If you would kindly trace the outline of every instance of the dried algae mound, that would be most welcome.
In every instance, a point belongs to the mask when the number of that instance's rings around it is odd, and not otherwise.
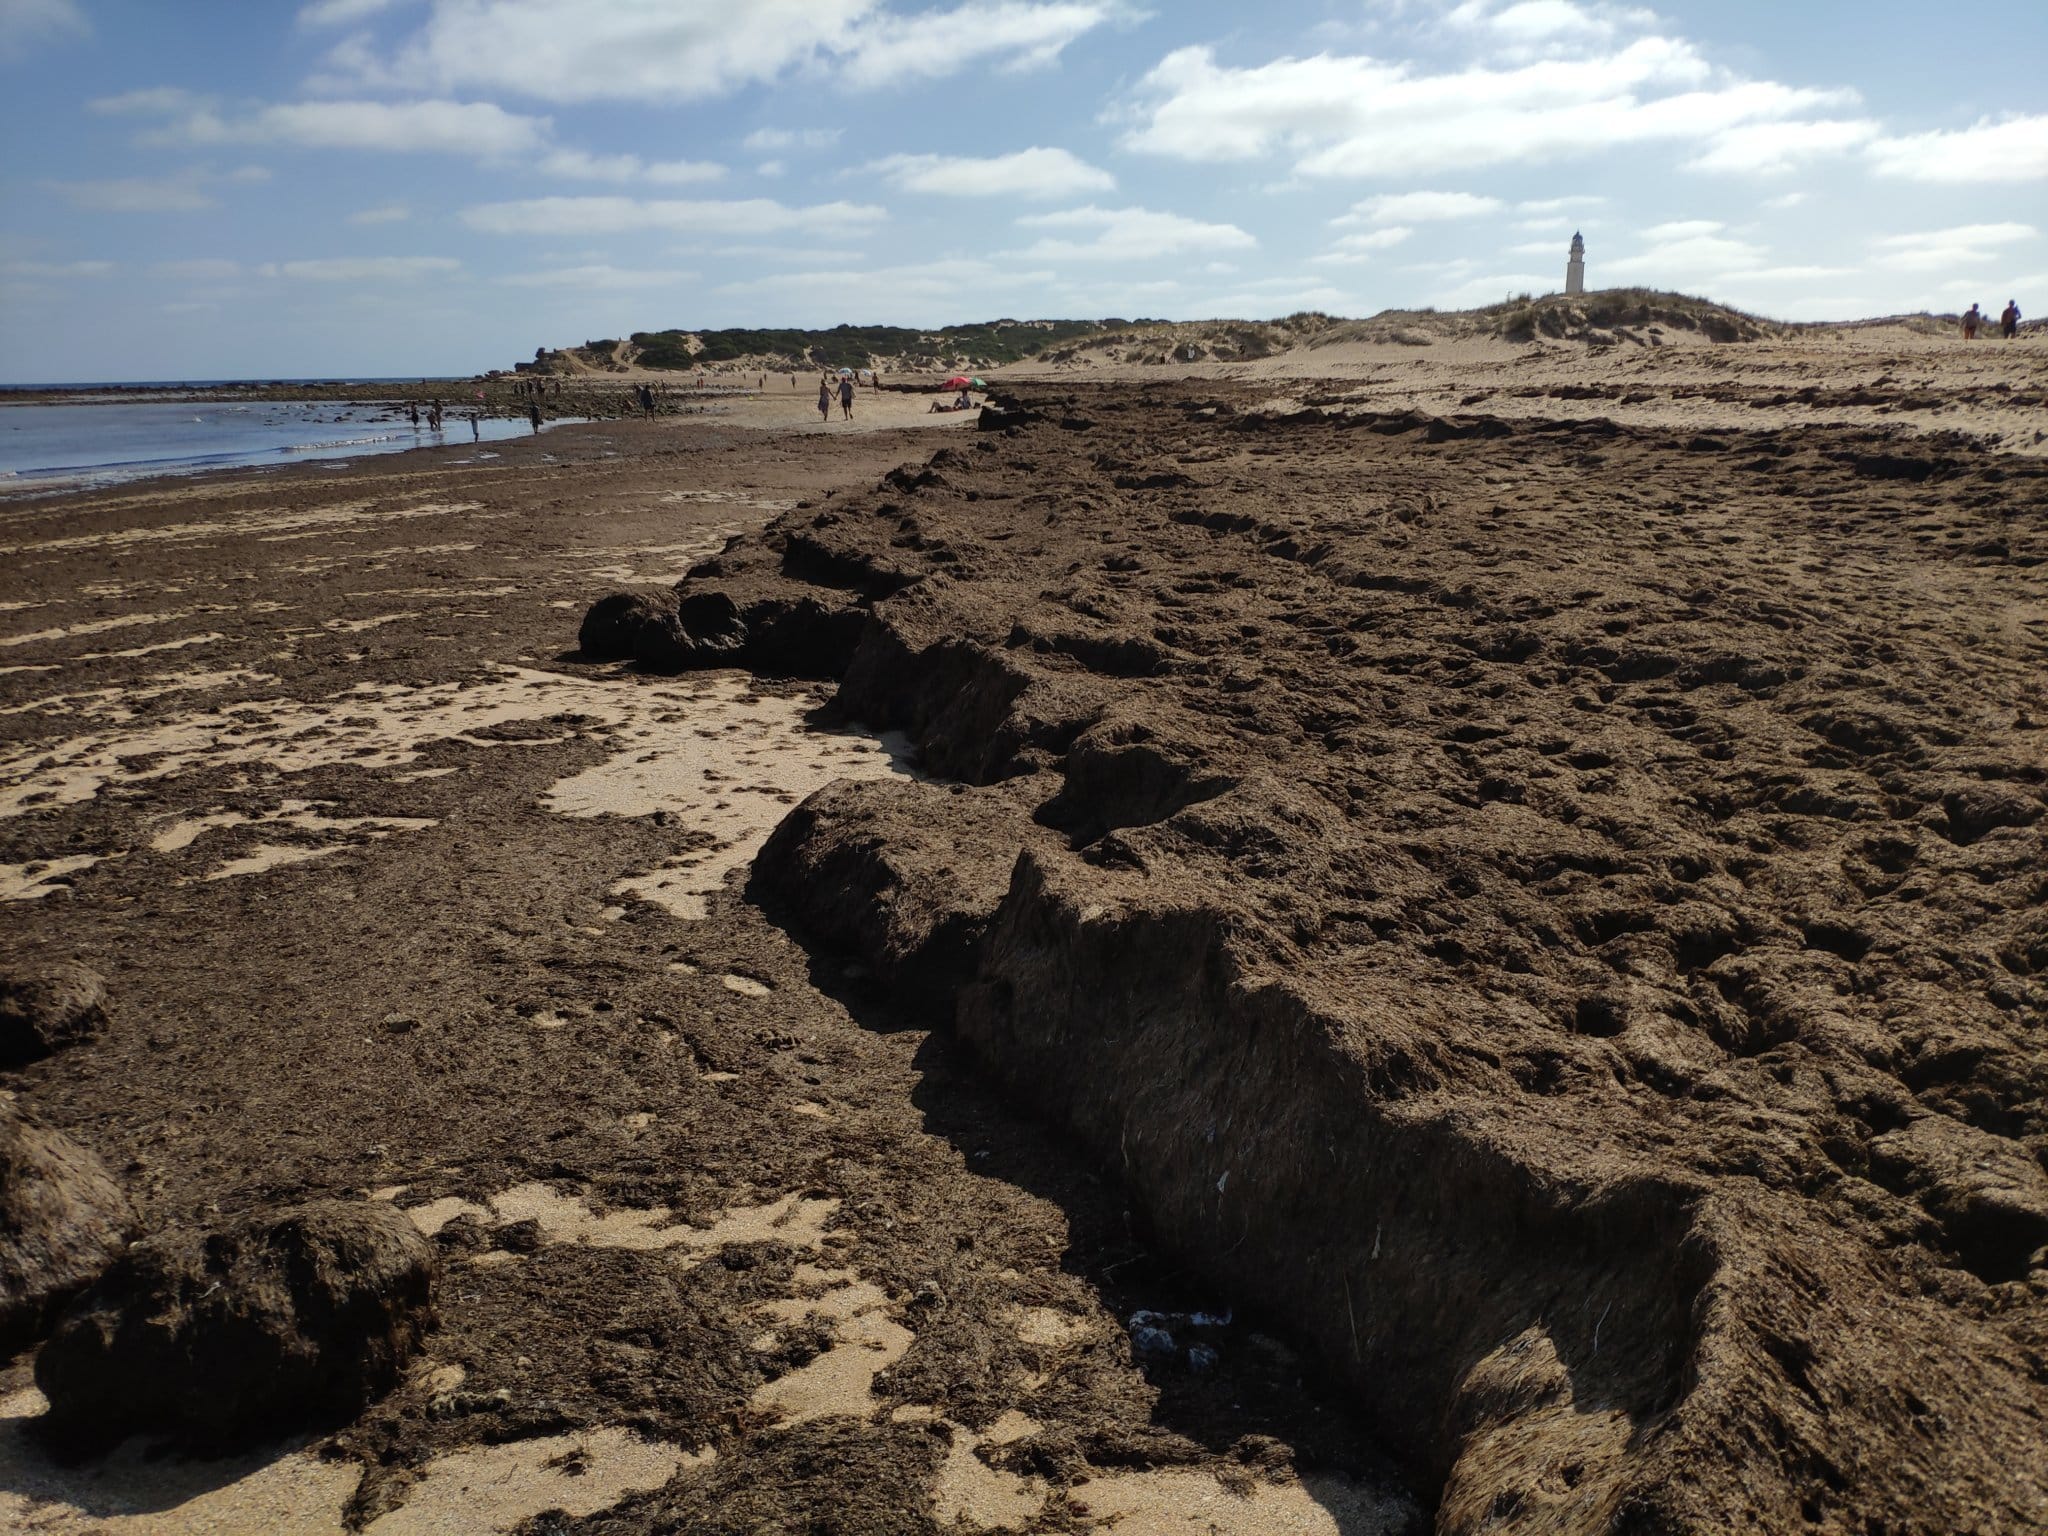
[[[93,1153],[24,1110],[11,1092],[0,1092],[0,1344],[15,1349],[39,1335],[53,1310],[93,1281],[120,1255],[137,1223],[134,1209],[103,1163]]]
[[[0,972],[0,1068],[12,1069],[92,1038],[107,1026],[106,988],[103,979],[89,968],[66,961],[42,967],[13,967]]]
[[[46,1428],[55,1439],[85,1451],[101,1449],[132,1433],[171,1435],[205,1452],[241,1449],[302,1426],[344,1422],[396,1383],[432,1319],[431,1292],[439,1270],[435,1251],[400,1211],[376,1202],[315,1201],[289,1210],[248,1216],[217,1230],[165,1229],[129,1247],[65,1313],[36,1359],[36,1380],[51,1404]]]
[[[2048,1525],[2048,574],[2048,472],[1949,440],[1825,430],[1676,435],[1591,423],[1254,412],[1248,399],[1170,384],[1139,391],[1026,395],[999,429],[861,494],[801,508],[692,573],[677,609],[641,654],[837,676],[847,715],[912,733],[933,780],[834,786],[791,815],[756,862],[752,891],[813,945],[858,951],[876,975],[932,1002],[1003,1081],[1091,1144],[1165,1242],[1317,1354],[1433,1491],[1438,1532],[2017,1531]]]

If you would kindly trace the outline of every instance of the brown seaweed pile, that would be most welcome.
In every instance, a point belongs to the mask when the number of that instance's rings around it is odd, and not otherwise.
[[[932,779],[834,786],[803,804],[758,861],[751,891],[817,949],[843,951],[954,1027],[1001,1083],[1086,1139],[1167,1244],[1315,1356],[1434,1493],[1438,1531],[2023,1530],[2048,1521],[2048,711],[2048,472],[1953,440],[1824,428],[1681,434],[1590,422],[1257,412],[1209,387],[1026,394],[968,447],[784,516],[655,599],[594,610],[585,645],[662,666],[721,665],[836,678],[843,715],[912,734]]]

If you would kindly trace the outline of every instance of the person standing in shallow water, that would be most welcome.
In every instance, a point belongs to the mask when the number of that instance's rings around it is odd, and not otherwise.
[[[543,416],[542,407],[539,402],[535,401],[529,405],[528,416],[533,435],[538,435],[541,429]]]

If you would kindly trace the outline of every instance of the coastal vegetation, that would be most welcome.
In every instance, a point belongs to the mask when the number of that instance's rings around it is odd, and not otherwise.
[[[697,330],[673,329],[634,332],[623,347],[617,342],[590,342],[576,352],[590,366],[627,365],[648,369],[687,369],[738,362],[775,367],[872,367],[885,358],[901,366],[994,366],[1019,361],[1062,341],[1122,325],[1121,321],[1070,320],[1024,321],[1003,319],[924,330],[890,326],[841,325],[823,330],[737,328]]]

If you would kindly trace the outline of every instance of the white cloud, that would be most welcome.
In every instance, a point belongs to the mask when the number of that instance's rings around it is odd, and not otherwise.
[[[1591,154],[1627,143],[1701,141],[1747,123],[1789,120],[1850,98],[1848,94],[1718,76],[1690,43],[1651,35],[1607,53],[1545,59],[1505,69],[1478,65],[1436,75],[1366,56],[1283,58],[1247,69],[1219,65],[1209,47],[1187,47],[1172,52],[1140,82],[1136,123],[1123,140],[1133,150],[1202,162],[1243,161],[1285,151],[1299,174],[1310,177],[1395,176]]]
[[[1880,175],[1941,183],[2033,180],[2048,178],[2048,114],[1981,120],[1969,128],[1880,138],[1871,144],[1868,151],[1873,169]]]
[[[1257,245],[1255,238],[1235,225],[1203,222],[1172,214],[1139,208],[1107,209],[1091,206],[1019,218],[1017,224],[1027,228],[1092,232],[1095,238],[1083,241],[1048,236],[1018,254],[1028,259],[1137,261],[1152,260],[1191,251],[1246,249]]]
[[[179,87],[161,86],[134,90],[116,95],[91,99],[87,104],[88,110],[101,115],[168,115],[205,107],[211,100]]]
[[[462,264],[453,258],[384,256],[294,260],[260,265],[254,270],[261,277],[313,282],[406,282],[450,274],[460,270]]]
[[[337,83],[401,90],[504,91],[558,103],[606,100],[673,101],[717,97],[799,72],[836,77],[859,88],[885,87],[914,78],[944,75],[981,61],[1016,69],[1050,63],[1076,38],[1125,14],[1120,0],[992,0],[907,15],[889,13],[875,0],[752,0],[730,5],[675,4],[673,0],[612,0],[601,6],[565,5],[556,0],[435,0],[423,25],[386,55],[357,39],[335,49],[328,62]]]
[[[546,198],[479,205],[462,210],[462,221],[483,232],[503,234],[600,235],[655,230],[718,235],[796,234],[833,237],[864,231],[887,218],[881,207],[843,202],[794,207],[767,199],[721,201],[647,200],[616,196]]]
[[[1566,216],[1551,216],[1517,220],[1511,223],[1510,228],[1516,232],[1525,233],[1553,233],[1561,242],[1568,232],[1577,229],[1582,231],[1585,226],[1582,222]]]
[[[1373,253],[1390,249],[1407,241],[1415,231],[1410,227],[1396,225],[1342,237],[1335,241],[1329,250],[1312,260],[1322,264],[1362,264],[1372,259]]]
[[[89,35],[91,28],[76,0],[5,0],[0,5],[0,61],[22,58],[42,43]]]
[[[1476,271],[1482,263],[1468,256],[1449,260],[1407,264],[1397,269],[1404,272],[1428,274],[1440,278],[1463,277]]]
[[[943,302],[970,291],[983,291],[992,285],[1041,285],[1050,272],[1007,272],[980,260],[944,260],[925,264],[846,270],[833,266],[800,272],[774,272],[720,285],[722,295],[763,299],[814,299],[821,293],[837,295],[882,290],[893,299],[926,299]]]
[[[1784,210],[1799,206],[1807,201],[1809,194],[1802,191],[1794,191],[1767,199],[1761,204],[1764,208],[1775,210]]]
[[[1337,247],[1361,250],[1375,250],[1388,249],[1405,242],[1413,233],[1411,226],[1387,226],[1365,233],[1346,236],[1336,242]]]
[[[205,107],[176,118],[146,138],[149,142],[193,144],[268,143],[299,147],[400,152],[437,152],[492,157],[534,152],[543,146],[551,120],[511,113],[491,103],[430,100],[403,102],[337,100],[267,105],[240,120],[230,120]]]
[[[658,184],[687,184],[716,180],[725,176],[725,167],[716,163],[684,160],[659,162],[648,162],[631,153],[599,156],[578,150],[559,149],[543,157],[538,168],[544,174],[560,177],[621,183],[642,180]]]
[[[704,161],[673,160],[647,162],[642,170],[643,180],[656,185],[674,185],[695,184],[722,179],[727,171],[722,164]]]
[[[1604,197],[1587,195],[1523,201],[1515,205],[1517,211],[1527,216],[1512,221],[1509,227],[1516,232],[1555,235],[1561,246],[1569,233],[1598,228],[1603,221],[1590,211],[1605,206],[1608,200]]]
[[[825,258],[835,262],[859,259],[859,253],[842,243],[834,243],[828,258],[810,243],[768,244],[737,242],[704,243],[667,246],[668,253],[695,259],[708,257],[753,262],[766,261],[793,262],[814,265]]]
[[[1305,310],[1333,311],[1355,306],[1354,296],[1321,280],[1283,277],[1244,284],[1233,291],[1199,299],[1198,305],[1182,307],[1196,309],[1205,316],[1223,317],[1264,318]]]
[[[221,258],[196,258],[155,264],[151,269],[152,274],[175,281],[227,281],[239,277],[244,270],[240,262]]]
[[[1076,39],[1116,17],[1119,7],[1101,0],[1066,0],[1062,3],[1028,3],[1024,0],[981,0],[944,13],[927,11],[911,15],[879,14],[856,32],[852,47],[841,67],[842,78],[855,87],[890,87],[910,78],[932,78],[953,74],[968,64],[995,56],[1008,70],[1048,66]]]
[[[1686,163],[1686,170],[1761,175],[1782,175],[1797,169],[1805,160],[1848,152],[1876,137],[1880,126],[1873,120],[1819,120],[1747,124],[1725,130],[1713,137],[1705,151]]]
[[[301,24],[310,27],[342,26],[361,21],[390,8],[401,0],[312,0],[299,11],[298,19]]]
[[[1124,280],[1112,283],[1060,281],[1050,289],[1051,296],[1067,313],[1142,315],[1146,309],[1159,307],[1163,304],[1184,306],[1183,294],[1187,286],[1174,278],[1137,281]]]
[[[1731,236],[1720,222],[1708,220],[1685,220],[1658,224],[1641,232],[1650,246],[1634,255],[1604,260],[1597,264],[1600,277],[1647,278],[1647,286],[1668,290],[1715,280],[1761,267],[1769,253],[1765,247]]]
[[[666,0],[618,0],[602,6],[562,5],[556,0],[444,0],[387,59],[360,48],[338,52],[331,62],[342,74],[374,87],[444,91],[500,90],[558,103],[612,100],[670,101],[715,97],[811,63],[829,48],[843,47],[874,0],[847,0],[824,6],[813,0],[749,0],[745,4],[677,6]]]
[[[1806,264],[1795,264],[1751,269],[1738,275],[1740,281],[1747,284],[1806,282],[1837,279],[1856,275],[1857,269],[1844,267]]]
[[[48,181],[42,184],[80,210],[100,212],[137,213],[191,212],[218,207],[217,200],[204,191],[196,174],[189,173],[159,178],[126,178],[80,181]]]
[[[1358,203],[1346,214],[1332,221],[1336,225],[1411,223],[1469,218],[1500,211],[1505,205],[1497,198],[1460,192],[1416,191],[1380,196]]]
[[[1657,242],[1667,242],[1715,234],[1726,228],[1722,222],[1709,220],[1682,220],[1662,223],[1648,227],[1641,232],[1644,238]]]
[[[1062,149],[1033,147],[1010,154],[984,158],[897,154],[871,163],[868,168],[882,174],[900,189],[949,196],[1057,197],[1114,189],[1115,177]]]
[[[360,210],[349,215],[348,222],[357,225],[373,225],[406,221],[411,217],[411,209],[404,203],[390,203]]]
[[[1561,274],[1555,271],[1545,275],[1526,273],[1496,273],[1467,277],[1462,274],[1471,269],[1467,266],[1455,269],[1421,268],[1447,285],[1424,290],[1424,301],[1440,308],[1458,309],[1501,303],[1522,294],[1542,294],[1557,291]]]
[[[755,168],[756,174],[764,178],[777,178],[786,173],[786,166],[784,162],[778,159],[770,159],[758,163]]]
[[[1624,30],[1652,25],[1658,19],[1651,11],[1608,4],[1586,4],[1573,0],[1519,0],[1501,7],[1493,0],[1466,0],[1447,14],[1448,23],[1482,32],[1492,40],[1513,50],[1524,51],[1608,41]]]
[[[13,279],[51,279],[71,277],[97,277],[107,275],[115,270],[115,263],[102,260],[79,260],[61,263],[30,261],[14,261],[0,262],[0,278]]]
[[[797,130],[772,128],[763,128],[750,133],[742,142],[742,147],[753,152],[784,150],[795,148],[816,149],[829,147],[840,140],[843,130],[836,128],[817,128]]]
[[[1905,271],[1940,271],[2007,260],[2002,248],[2039,239],[2039,232],[2028,224],[2004,222],[1953,227],[1939,230],[1880,238],[1872,243],[1874,256],[1881,265]]]
[[[695,272],[676,270],[624,269],[601,263],[510,275],[499,279],[504,285],[519,287],[552,288],[556,287],[592,291],[622,291],[668,286],[693,280],[699,275]]]

